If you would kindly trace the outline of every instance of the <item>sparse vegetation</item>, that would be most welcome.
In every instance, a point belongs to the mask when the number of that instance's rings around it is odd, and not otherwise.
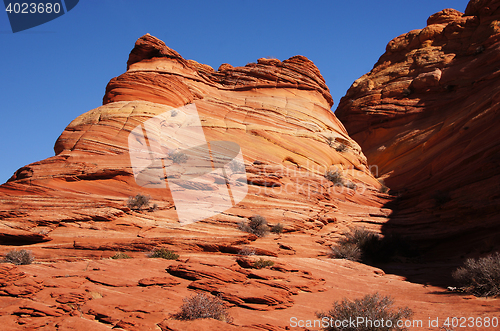
[[[234,160],[228,164],[232,172],[235,173],[245,173],[245,164],[242,163],[235,160]]]
[[[111,257],[111,259],[131,259],[131,257],[125,253],[121,252],[117,252],[114,256]]]
[[[403,91],[403,96],[406,97],[410,96],[412,94],[412,90],[408,88],[405,88]]]
[[[184,303],[181,307],[181,311],[173,317],[182,320],[190,320],[212,318],[220,321],[224,321],[229,323],[232,322],[232,318],[227,311],[222,300],[218,297],[212,296],[202,293],[197,294],[183,299]]]
[[[332,170],[325,172],[325,178],[330,181],[336,185],[340,185],[343,186],[344,184],[342,177],[342,176],[338,170],[334,171],[330,171]]]
[[[172,251],[164,248],[159,248],[161,249],[156,249],[152,251],[149,255],[150,258],[161,258],[169,260],[177,260],[179,257],[179,255]]]
[[[432,197],[435,201],[437,207],[441,206],[445,204],[451,200],[451,196],[450,196],[449,192],[444,191],[440,191],[438,190],[437,192],[436,190],[432,196]]]
[[[246,256],[250,256],[255,255],[256,251],[254,247],[244,246],[238,253],[239,255]]]
[[[380,194],[381,193],[387,194],[389,191],[390,190],[389,187],[386,186],[384,180],[382,179],[378,179],[379,182],[381,186],[379,190]]]
[[[150,197],[142,194],[138,194],[134,197],[129,197],[127,204],[127,208],[128,207],[133,210],[140,210],[149,206],[150,201]]]
[[[347,151],[348,149],[347,145],[346,145],[343,143],[342,143],[334,148],[338,152],[343,153]]]
[[[407,330],[397,326],[397,321],[412,317],[413,313],[408,307],[403,307],[393,308],[394,302],[392,298],[388,296],[381,296],[378,292],[359,299],[350,300],[345,298],[341,301],[337,301],[333,304],[333,308],[326,312],[319,312],[315,314],[321,319],[325,317],[335,321],[352,320],[356,321],[359,318],[364,318],[365,321],[372,321],[372,323],[367,322],[359,325],[343,327],[345,326],[336,327],[334,324],[322,329],[326,331],[378,331]],[[381,320],[385,321],[384,325],[380,326]],[[375,326],[375,321],[379,321],[379,325]],[[388,323],[389,320],[393,323]]]
[[[332,147],[333,147],[335,140],[335,138],[333,137],[327,137],[326,139],[329,146]]]
[[[280,223],[279,223],[275,224],[275,225],[271,227],[271,232],[278,234],[281,234],[283,232],[284,226]]]
[[[4,258],[4,262],[16,264],[14,265],[28,265],[32,263],[35,260],[33,256],[31,251],[25,250],[23,249],[18,251],[16,250],[8,251]]]
[[[393,235],[388,235],[384,237],[374,232],[368,230],[363,227],[360,227],[345,233],[343,238],[339,241],[337,245],[331,248],[330,255],[333,258],[338,258],[347,259],[355,261],[378,262],[387,262],[402,257],[410,257],[416,255],[416,251],[411,245],[410,240]]]
[[[183,152],[173,152],[169,154],[169,159],[172,160],[173,163],[177,164],[186,163],[188,159],[188,156]]]
[[[158,205],[155,203],[150,207],[148,209],[149,212],[153,212],[158,210]]]
[[[356,244],[343,241],[342,241],[336,246],[332,246],[331,248],[330,257],[335,258],[342,259],[346,259],[354,261],[360,261],[362,256],[362,254],[361,250]]]
[[[266,220],[263,216],[259,215],[256,215],[251,217],[247,223],[243,222],[239,223],[239,229],[243,231],[251,233],[259,237],[264,237],[269,232],[269,228]]]
[[[260,269],[273,266],[274,264],[274,262],[270,260],[266,260],[262,258],[259,258],[259,260],[255,261],[253,265],[255,268]]]
[[[477,296],[500,296],[500,253],[496,252],[496,253],[482,258],[476,259],[470,258],[466,260],[463,266],[454,271],[452,277],[462,285],[462,290]]]

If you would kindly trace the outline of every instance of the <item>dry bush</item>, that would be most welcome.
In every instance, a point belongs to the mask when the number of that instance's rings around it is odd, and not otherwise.
[[[256,251],[254,247],[244,246],[238,253],[238,255],[247,256],[251,256],[255,255]]]
[[[343,186],[344,184],[342,176],[339,171],[330,171],[332,170],[325,172],[325,178],[330,181],[336,185],[340,185]]]
[[[239,229],[243,231],[251,233],[259,237],[264,237],[269,232],[269,228],[266,220],[263,216],[257,215],[254,216],[250,217],[249,221],[246,223],[243,222],[239,223]]]
[[[273,266],[274,264],[274,262],[270,260],[266,260],[262,258],[259,258],[259,260],[255,261],[253,265],[255,268],[260,269]]]
[[[346,145],[343,143],[342,143],[336,147],[335,148],[335,149],[337,152],[342,153],[346,152],[348,149],[347,145]]]
[[[151,258],[161,258],[169,260],[177,260],[179,257],[179,255],[172,251],[164,248],[159,248],[161,249],[156,249],[151,252],[148,256]]]
[[[134,210],[140,210],[149,206],[150,201],[150,197],[142,194],[138,194],[134,197],[129,197],[127,204],[127,207]]]
[[[359,299],[350,300],[345,298],[341,301],[337,301],[333,304],[333,308],[326,312],[320,312],[316,313],[319,319],[326,318],[336,321],[352,320],[357,321],[358,317],[364,318],[365,323],[354,326],[349,325],[346,327],[337,327],[331,324],[323,330],[330,331],[380,331],[407,330],[397,326],[397,321],[412,317],[413,313],[408,307],[392,309],[394,302],[392,298],[388,296],[381,296],[378,292]],[[384,326],[375,327],[373,324],[374,321],[381,321],[384,320]],[[366,321],[373,321],[371,324]],[[393,323],[388,323],[389,320]]]
[[[462,285],[462,289],[469,293],[479,296],[500,296],[500,253],[496,252],[496,253],[482,258],[476,259],[470,258],[465,261],[464,266],[459,268],[453,272],[452,277]]]
[[[27,265],[31,264],[34,260],[34,258],[31,251],[25,250],[23,249],[18,251],[16,250],[8,251],[4,258],[4,262],[16,264],[14,265]]]
[[[117,252],[114,256],[111,257],[111,259],[131,259],[131,257],[125,253],[121,252]]]
[[[173,317],[182,320],[191,320],[208,318],[212,318],[220,321],[224,321],[230,323],[232,320],[225,307],[223,302],[220,298],[202,293],[197,294],[183,299],[184,303],[181,307],[181,311]]]

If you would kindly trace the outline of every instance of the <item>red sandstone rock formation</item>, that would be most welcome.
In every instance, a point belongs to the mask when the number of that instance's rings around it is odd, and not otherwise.
[[[399,197],[390,224],[421,240],[436,241],[455,255],[486,253],[497,249],[500,238],[499,226],[500,198],[498,191],[500,183],[500,146],[498,136],[500,97],[500,1],[471,1],[464,14],[452,9],[446,9],[429,17],[425,28],[407,33],[392,40],[372,71],[355,81],[339,105],[336,114],[345,125],[349,133],[360,145],[370,164],[378,166],[379,174]]]
[[[111,327],[124,330],[290,330],[290,319],[313,320],[317,310],[328,310],[333,302],[344,297],[356,298],[375,291],[395,297],[397,305],[407,305],[415,311],[415,318],[427,322],[429,318],[453,316],[458,310],[463,316],[485,317],[498,307],[498,300],[485,301],[472,297],[447,293],[443,288],[411,283],[403,278],[360,263],[326,258],[328,249],[349,226],[363,225],[378,231],[390,220],[391,210],[385,207],[392,198],[378,191],[380,185],[370,172],[364,155],[331,111],[331,96],[317,68],[305,57],[297,56],[284,61],[259,59],[258,63],[235,68],[226,63],[217,70],[184,58],[156,38],[146,35],[139,39],[129,57],[127,72],[110,81],[101,107],[79,116],[62,133],[55,145],[56,156],[19,169],[9,181],[0,187],[0,235],[3,253],[20,246],[33,251],[37,262],[26,266],[0,265],[0,322],[4,330],[107,330]],[[228,140],[240,144],[245,161],[249,191],[247,196],[232,208],[200,222],[180,227],[170,191],[140,187],[135,181],[128,150],[128,135],[135,127],[156,115],[195,102],[207,141]],[[182,299],[197,291],[220,294],[235,321],[228,323],[213,320],[179,321],[171,317],[180,310]],[[261,238],[239,230],[238,224],[256,214],[265,216],[270,225],[282,223],[285,232]],[[401,88],[415,88],[414,97],[418,89],[437,88],[446,74],[434,67],[416,72],[413,81]],[[137,193],[148,194],[159,210],[130,210],[126,200]],[[356,184],[356,188],[337,189],[323,177],[325,170],[338,168],[344,181]],[[170,248],[181,255],[176,261],[147,258],[147,253],[158,247]],[[469,21],[456,11],[447,11],[431,17],[432,22],[446,26],[457,20]],[[252,265],[260,257],[273,261],[275,265],[259,270]],[[414,274],[430,272],[422,264],[395,266],[414,270]],[[358,138],[367,116],[356,122],[354,114],[348,121],[351,129],[355,123],[361,129],[353,134]],[[119,251],[128,253],[132,259],[108,259]],[[388,158],[387,165],[379,163],[384,174],[393,161]],[[240,256],[242,249],[257,256]],[[376,83],[364,82],[366,91]],[[402,48],[399,55],[404,59],[406,53]],[[437,280],[444,275],[434,271]]]

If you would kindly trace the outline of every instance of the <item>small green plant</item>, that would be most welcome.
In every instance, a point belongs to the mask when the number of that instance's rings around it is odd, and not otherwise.
[[[381,296],[378,292],[376,293],[367,295],[360,299],[349,300],[345,298],[341,301],[337,301],[333,304],[333,308],[326,312],[316,312],[317,317],[321,319],[326,318],[333,321],[341,321],[348,320],[358,321],[359,318],[363,318],[364,323],[352,325],[340,325],[330,324],[322,330],[329,331],[398,331],[407,329],[398,326],[398,321],[409,318],[414,314],[408,307],[401,307],[393,309],[394,302],[392,298],[388,296]],[[382,327],[380,324],[381,321],[385,321]]]
[[[255,261],[253,265],[255,268],[260,269],[273,266],[274,264],[274,262],[270,260],[266,260],[262,258],[259,258],[259,260]]]
[[[227,311],[223,301],[217,296],[212,296],[202,293],[197,294],[183,299],[184,302],[179,313],[175,314],[174,318],[182,320],[190,320],[211,318],[229,323],[232,323],[232,318]]]
[[[31,251],[25,250],[23,249],[18,251],[16,250],[8,251],[4,258],[4,262],[16,264],[14,265],[27,265],[31,264],[34,260],[34,258]]]
[[[111,257],[111,259],[131,259],[131,257],[125,253],[121,252],[117,252],[114,256]]]
[[[142,194],[138,194],[134,197],[129,197],[127,204],[128,207],[133,210],[140,210],[149,206],[150,201],[150,197]]]
[[[275,225],[271,227],[271,231],[272,233],[281,234],[283,232],[284,226],[280,223],[279,223],[275,224]]]
[[[500,253],[496,252],[496,253],[482,258],[476,259],[470,258],[466,260],[463,266],[454,271],[452,275],[454,279],[462,285],[462,289],[469,293],[479,296],[500,296]]]
[[[263,216],[259,215],[255,215],[255,216],[250,217],[248,223],[243,222],[239,223],[239,229],[243,231],[251,233],[259,237],[264,237],[269,232],[269,228],[266,220]]]
[[[161,258],[169,260],[177,260],[179,257],[179,255],[172,251],[164,248],[159,248],[161,249],[156,249],[152,251],[149,255],[150,258]]]
[[[171,159],[173,163],[177,164],[186,163],[188,159],[188,156],[183,152],[173,152],[169,154],[169,159]]]

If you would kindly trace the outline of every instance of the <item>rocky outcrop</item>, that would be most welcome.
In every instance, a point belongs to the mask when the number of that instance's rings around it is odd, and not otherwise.
[[[105,325],[128,330],[147,330],[159,327],[165,330],[201,329],[199,323],[171,320],[171,315],[178,311],[183,298],[198,290],[220,296],[236,315],[233,328],[255,330],[284,330],[288,321],[277,322],[272,313],[292,309],[298,312],[307,304],[312,315],[317,308],[316,302],[304,303],[303,294],[319,294],[327,290],[325,277],[311,273],[306,266],[295,262],[323,256],[339,235],[355,222],[379,230],[388,211],[382,208],[388,197],[378,192],[380,185],[372,175],[360,149],[331,111],[332,98],[316,65],[301,55],[286,60],[261,59],[244,67],[235,67],[225,64],[217,71],[191,60],[186,60],[153,36],[145,35],[138,40],[130,55],[127,72],[111,80],[107,87],[102,106],[80,116],[68,125],[55,144],[55,156],[20,168],[0,189],[0,238],[5,239],[2,253],[11,250],[14,244],[30,248],[39,264],[2,269],[5,279],[0,288],[0,299],[9,298],[0,315],[0,321],[8,320],[6,329],[45,327],[55,329],[93,330]],[[134,129],[149,120],[186,104],[195,104],[206,141],[230,141],[240,146],[246,172],[237,182],[248,183],[248,194],[230,209],[196,223],[181,226],[170,190],[137,185],[129,151],[129,136]],[[264,238],[239,230],[239,223],[246,222],[255,214],[265,217],[270,226],[283,224],[283,234],[273,234]],[[158,208],[139,210],[128,208],[127,199],[139,193],[149,195]],[[147,259],[147,253],[158,247],[174,250],[181,256],[178,261]],[[200,189],[213,190],[223,177],[214,176],[211,183],[186,182],[178,190]],[[335,184],[324,177],[328,169],[340,172],[344,185]],[[255,269],[254,264],[259,257],[271,260],[275,265],[266,269]],[[133,259],[109,260],[117,252],[126,252]],[[270,315],[268,319],[254,318],[264,312]],[[244,252],[257,256],[242,257],[239,252]],[[223,328],[217,320],[212,327]]]
[[[109,81],[102,106],[80,116],[68,125],[55,144],[55,156],[20,168],[0,189],[0,233],[2,254],[20,246],[34,252],[35,264],[18,266],[0,264],[0,321],[4,330],[110,330],[289,330],[295,320],[305,331],[304,321],[315,319],[317,310],[329,310],[333,301],[376,292],[394,297],[398,306],[407,305],[416,312],[414,318],[427,322],[430,317],[444,319],[459,310],[463,316],[488,316],[497,302],[449,293],[441,287],[411,283],[407,279],[361,263],[328,258],[329,247],[350,227],[361,226],[383,232],[402,215],[391,210],[393,197],[380,192],[380,184],[370,171],[374,169],[336,116],[330,110],[333,101],[317,67],[302,55],[284,61],[264,58],[240,68],[225,63],[217,70],[184,58],[155,37],[146,34],[138,40],[127,62],[127,72]],[[415,142],[423,140],[411,125],[429,125],[437,115],[412,98],[430,95],[442,101],[442,82],[450,79],[444,63],[454,63],[446,47],[461,49],[464,40],[449,41],[475,26],[481,26],[476,16],[466,16],[448,9],[429,18],[431,29],[397,38],[374,70],[390,70],[378,76],[357,81],[337,110],[349,124],[349,129],[374,158],[380,147],[373,141],[360,139],[368,123],[377,130],[381,127],[365,110],[386,109],[389,127],[375,138],[385,142],[389,157],[375,160],[393,190],[402,190],[396,185],[399,181],[419,185],[405,169],[411,169],[399,152],[408,145],[398,145],[397,123],[404,123],[415,133]],[[248,183],[248,194],[229,209],[198,222],[181,226],[173,198],[175,190],[138,186],[130,157],[129,133],[153,118],[188,104],[195,104],[204,136],[209,141],[227,141],[240,145],[246,174],[238,177],[237,183]],[[199,320],[183,321],[173,319],[186,298],[197,291],[221,297],[234,321]],[[435,268],[443,263],[438,257],[435,265],[427,260],[395,265],[398,273],[432,276],[432,283],[447,286],[450,271]],[[239,230],[255,215],[266,217],[269,227],[281,224],[284,231],[261,237]],[[416,210],[408,209],[407,223],[398,227],[424,236],[429,234],[427,219],[416,221]],[[149,195],[156,208],[131,209],[126,200],[138,193]],[[207,192],[226,179],[216,175],[204,184],[188,182],[179,191],[199,187]],[[175,261],[148,257],[148,253],[157,248],[171,249],[180,255]],[[492,47],[479,48],[454,54],[470,60],[487,54]],[[469,132],[479,133],[478,126],[492,114],[481,112],[470,119]],[[448,95],[468,90],[459,86],[471,81],[456,78]],[[409,50],[415,50],[414,61],[424,65],[405,69]],[[411,191],[402,192],[398,208],[412,202]],[[441,164],[421,156],[424,173],[428,162],[437,170]],[[491,157],[491,143],[484,138],[484,157]],[[471,95],[468,102],[479,110],[484,105]],[[377,100],[400,100],[385,109]],[[469,10],[483,15],[484,7],[471,5]],[[435,52],[418,53],[426,42]],[[330,178],[338,183],[325,179],[326,171],[339,171]],[[435,150],[444,155],[452,152],[441,146]],[[466,222],[455,228],[475,229]],[[439,210],[450,214],[445,201]],[[267,266],[261,268],[255,263],[263,259]],[[434,227],[446,235],[442,223]],[[464,151],[477,145],[470,140]],[[439,129],[448,125],[445,115]],[[395,81],[386,82],[394,70]],[[396,67],[409,74],[400,76]],[[370,93],[382,88],[385,94]],[[438,38],[443,32],[449,42]],[[463,160],[478,165],[474,158]],[[400,103],[409,109],[403,114]],[[373,101],[373,108],[362,106]]]
[[[345,125],[349,133],[361,146],[371,165],[377,165],[378,174],[399,198],[389,207],[395,210],[387,227],[394,226],[419,240],[436,243],[454,255],[485,253],[497,249],[500,236],[498,219],[500,204],[498,189],[500,170],[500,148],[497,128],[500,123],[500,72],[497,67],[500,56],[500,1],[471,1],[464,14],[453,9],[446,9],[429,17],[427,27],[399,36],[391,41],[371,72],[356,80],[340,103],[336,113]]]

